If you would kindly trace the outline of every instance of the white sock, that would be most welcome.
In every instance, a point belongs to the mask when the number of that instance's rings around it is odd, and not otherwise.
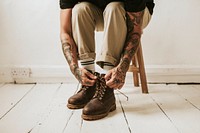
[[[90,58],[88,59],[80,60],[81,66],[84,68],[93,72],[95,71],[94,59]]]
[[[102,68],[97,65],[98,66],[96,70],[98,71],[96,72],[99,72],[101,74],[107,74],[108,71],[114,68],[114,64],[113,66],[112,64],[108,62],[104,62],[104,64],[103,68]]]
[[[107,71],[108,71],[114,68],[114,65],[108,62],[104,62],[104,64],[103,69]]]

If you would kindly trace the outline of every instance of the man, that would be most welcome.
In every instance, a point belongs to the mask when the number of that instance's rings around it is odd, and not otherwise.
[[[78,93],[69,98],[67,107],[71,109],[79,109],[83,107],[82,118],[86,120],[95,120],[100,119],[108,115],[108,113],[116,109],[115,98],[113,90],[116,89],[121,89],[124,85],[126,73],[127,72],[132,58],[140,42],[142,30],[148,23],[153,12],[154,5],[153,0],[77,0],[60,0],[61,15],[61,20],[60,35],[63,51],[72,72],[77,79],[82,85]],[[94,32],[95,31],[103,31],[102,49],[97,59],[96,60]],[[97,64],[104,70],[100,74],[95,71],[94,63],[95,59]],[[80,60],[82,67],[79,67],[78,60]]]

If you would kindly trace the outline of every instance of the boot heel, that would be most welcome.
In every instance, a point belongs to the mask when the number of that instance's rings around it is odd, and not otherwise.
[[[116,104],[115,104],[111,107],[110,112],[111,112],[115,110],[116,110]]]

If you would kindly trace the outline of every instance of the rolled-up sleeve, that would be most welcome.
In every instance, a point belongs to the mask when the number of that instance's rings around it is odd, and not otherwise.
[[[60,0],[59,5],[60,3],[60,8],[62,9],[73,8],[76,3],[77,5],[78,1],[79,0]]]
[[[125,10],[129,12],[138,12],[144,10],[146,6],[146,0],[125,0],[125,4],[124,2],[125,6]]]

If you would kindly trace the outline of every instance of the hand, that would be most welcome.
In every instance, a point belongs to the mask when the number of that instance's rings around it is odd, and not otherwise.
[[[126,72],[120,71],[121,70],[117,67],[116,67],[112,69],[105,75],[106,85],[111,88],[117,89],[121,89],[123,86],[125,82]]]
[[[85,69],[83,68],[77,68],[74,74],[75,76],[79,81],[82,85],[89,86],[93,86],[95,84],[97,77],[95,76],[91,73]]]

